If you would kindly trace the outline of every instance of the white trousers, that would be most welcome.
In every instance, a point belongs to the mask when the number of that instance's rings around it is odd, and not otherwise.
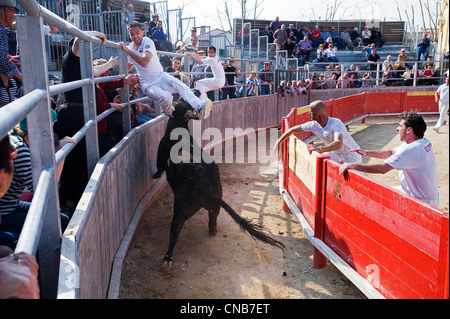
[[[202,79],[196,82],[196,87],[201,93],[200,100],[204,101],[208,99],[206,93],[206,92],[224,87],[225,83],[225,78],[205,78],[207,79]]]
[[[142,86],[143,93],[149,97],[160,102],[160,104],[166,114],[171,114],[172,110],[173,110],[172,103],[173,98],[172,94],[177,93],[188,103],[195,109],[198,110],[202,102],[197,96],[195,96],[188,86],[176,78],[168,74],[169,73],[162,72],[160,76],[155,77],[151,82],[145,83]]]
[[[440,115],[439,119],[436,124],[435,127],[435,128],[438,132],[441,126],[442,126],[444,122],[447,117],[447,112],[449,109],[449,104],[440,103],[442,102],[440,100],[439,102],[439,111]]]

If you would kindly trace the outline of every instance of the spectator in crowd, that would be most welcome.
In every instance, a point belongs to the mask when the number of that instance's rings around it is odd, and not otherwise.
[[[210,46],[208,49],[208,57],[204,58],[200,57],[197,53],[191,52],[187,52],[186,54],[194,59],[198,63],[206,64],[211,66],[213,77],[199,80],[196,83],[196,87],[201,93],[200,99],[203,101],[207,101],[207,97],[206,92],[211,91],[217,89],[221,89],[224,85],[226,80],[225,73],[223,66],[218,55],[214,46]]]
[[[292,31],[288,34],[288,38],[291,39],[291,40],[294,45],[298,44],[299,40],[298,39],[295,35],[293,31]]]
[[[324,47],[324,49],[328,49],[329,45],[335,46],[334,45],[331,37],[329,37],[325,40],[327,41],[323,43]]]
[[[313,73],[311,77],[308,80],[307,78],[306,84],[305,86],[306,90],[310,91],[311,90],[315,90],[319,88],[319,82],[320,84],[317,73]]]
[[[38,265],[34,256],[31,256],[25,253],[20,253],[14,254],[13,250],[7,246],[0,246],[0,299],[39,299],[39,288],[37,279],[38,273]],[[14,160],[17,156],[17,150],[11,145],[9,135],[6,135],[0,142],[0,200],[10,187],[14,173]],[[0,244],[15,234],[0,231]],[[0,213],[0,224],[2,222]]]
[[[382,66],[383,66],[383,70],[384,72],[387,68],[387,66],[391,65],[395,70],[395,64],[392,60],[392,56],[390,55],[389,54],[386,58],[385,62],[384,60]]]
[[[330,38],[331,38],[331,33],[326,29],[328,28],[324,27],[320,34],[321,34],[322,43],[323,42],[327,42],[327,39]]]
[[[17,9],[12,1],[6,1],[4,4],[0,5],[0,73],[2,76],[2,80],[6,88],[8,85],[8,80],[12,78],[16,78],[21,84],[22,80],[22,74],[19,70],[17,66],[8,58],[8,38],[4,28],[10,28],[14,21],[14,15],[20,11]]]
[[[264,29],[260,30],[260,36],[267,36],[268,38],[268,43],[273,43],[274,39],[273,37],[273,33],[270,31],[269,26],[270,25],[266,25]]]
[[[296,46],[295,44],[290,37],[288,37],[284,48],[287,52],[288,58],[293,58],[294,56],[294,51]]]
[[[408,68],[412,69],[412,65],[408,63],[405,62],[410,60],[407,54],[405,49],[402,49],[400,54],[398,55],[397,60],[394,66],[395,70],[403,70],[407,67],[410,67]]]
[[[350,35],[353,45],[358,47],[359,48],[363,47],[363,42],[361,37],[358,31],[358,27],[355,27]]]
[[[439,110],[440,116],[436,124],[433,129],[436,133],[439,133],[439,129],[443,124],[446,118],[447,118],[447,126],[449,123],[448,115],[449,105],[449,76],[447,72],[447,76],[445,80],[445,83],[439,86],[439,87],[435,93],[435,101],[438,102],[439,106]]]
[[[353,162],[357,163],[361,163],[362,159],[360,155],[349,150],[351,150],[359,147],[347,130],[340,119],[331,117],[327,115],[326,104],[320,100],[310,103],[310,111],[311,121],[295,126],[286,131],[277,141],[274,147],[276,153],[281,142],[282,142],[294,133],[305,132],[311,132],[319,138],[325,145],[321,146],[317,146],[312,143],[307,146],[309,151],[327,155],[334,161],[338,163],[344,162],[347,163]]]
[[[285,82],[284,80],[280,82],[280,84],[277,89],[277,96],[280,97],[285,97],[286,95],[285,89],[286,85],[286,80]]]
[[[156,27],[159,20],[159,15],[157,14],[153,14],[152,16],[152,20],[149,24],[149,30],[151,30],[155,27]]]
[[[346,47],[351,50],[355,49],[350,35],[348,32],[348,28],[344,27],[343,31],[340,34],[340,39],[342,42],[344,47]]]
[[[428,65],[431,65],[434,69],[433,57],[432,55],[428,55],[428,56],[425,63],[423,65],[424,68],[426,69]]]
[[[285,93],[291,96],[294,96],[296,94],[296,90],[295,89],[292,85],[292,82],[290,81],[288,81],[285,88]]]
[[[389,64],[384,71],[382,75],[382,80],[381,85],[384,86],[395,86],[395,79],[397,76],[394,77],[394,73],[395,73],[393,66]]]
[[[150,32],[151,36],[150,38],[154,41],[157,50],[170,51],[172,50],[168,50],[168,46],[166,45],[167,41],[167,36],[164,31],[162,27],[162,22],[158,21],[156,27],[152,28]]]
[[[417,47],[416,60],[420,62],[423,54],[423,60],[424,62],[427,58],[429,54],[428,49],[429,51],[430,44],[430,40],[427,33],[424,33],[422,39],[418,41]]]
[[[6,245],[14,250],[32,202],[21,200],[21,196],[25,189],[30,193],[34,192],[33,180],[31,164],[31,152],[29,146],[29,137],[27,131],[27,123],[25,118],[9,134],[9,139],[13,148],[17,151],[17,155],[13,161],[14,165],[12,181],[7,191],[0,199],[0,209],[1,215],[0,232],[6,232],[9,236],[0,236],[7,242],[0,242],[0,245]],[[61,148],[67,143],[77,143],[71,138],[67,136],[60,140],[57,140],[57,150]],[[71,219],[61,211],[60,217],[62,231],[64,231]],[[56,180],[59,181],[64,161],[61,161],[55,170]],[[51,109],[53,122],[56,118],[56,112]]]
[[[61,176],[61,180],[59,192],[60,205],[67,213],[71,214],[74,210],[88,182],[85,139],[83,138],[74,148],[66,158],[64,167]],[[72,136],[82,128],[84,124],[83,105],[83,96],[82,89],[79,88],[59,94],[57,101],[58,108],[57,115],[57,120],[54,125],[54,131],[61,140],[66,136]],[[81,79],[79,42],[79,38],[76,37],[69,42],[69,47],[62,59],[61,79],[63,84]],[[99,75],[114,67],[117,58],[112,58],[105,64],[98,66],[94,66],[94,75]],[[103,45],[106,44],[106,38],[104,34],[96,31],[85,31],[88,35],[100,38]]]
[[[315,63],[321,62],[320,63],[326,62],[328,61],[325,49],[324,48],[324,44],[321,43],[318,48],[317,50],[316,59],[313,60],[314,64]]]
[[[365,26],[364,30],[361,32],[361,36],[363,43],[364,46],[368,46],[372,43],[371,40],[371,33],[368,27],[369,26]]]
[[[329,61],[335,63],[339,62],[339,60],[336,56],[336,50],[334,48],[333,44],[329,44],[328,48],[325,50],[328,62]]]
[[[369,63],[369,69],[372,71],[377,69],[377,62],[381,61],[380,60],[380,57],[376,52],[375,50],[371,50],[371,54],[368,58],[367,62]]]
[[[327,88],[330,89],[334,89],[338,87],[338,82],[339,74],[333,71],[330,78],[326,78],[327,84]]]
[[[365,72],[362,78],[362,83],[361,87],[362,87],[366,88],[371,86],[372,78],[370,72]]]
[[[241,97],[241,90],[242,86],[244,83],[245,76],[244,71],[242,67],[239,67],[236,75],[235,78],[234,82],[236,86],[236,97]]]
[[[276,19],[272,21],[269,26],[269,30],[272,34],[272,35],[275,40],[275,32],[279,29],[281,28],[281,23],[279,22],[279,18],[278,16],[274,18]]]
[[[285,48],[285,45],[287,41],[288,35],[284,24],[282,24],[280,29],[277,29],[274,33],[274,38],[277,44],[281,45],[282,50],[286,49]]]
[[[376,53],[376,48],[375,44],[372,43],[362,49],[365,51],[366,57],[367,58],[371,55],[371,51],[374,50],[375,50]]]
[[[397,129],[400,139],[404,143],[392,150],[365,150],[358,148],[350,150],[363,156],[368,156],[380,159],[384,159],[384,163],[374,163],[370,164],[354,163],[349,162],[341,165],[339,171],[340,175],[344,174],[348,169],[354,169],[363,172],[384,174],[396,168],[399,172],[400,186],[393,187],[399,191],[407,194],[438,208],[439,197],[436,160],[430,141],[424,137],[427,126],[423,118],[418,113],[402,113]]]
[[[307,95],[307,93],[306,84],[304,80],[300,80],[298,83],[297,90],[299,92],[299,96],[300,94],[303,95]]]
[[[134,7],[132,3],[128,4],[128,7],[124,2],[121,7],[122,11],[122,24],[125,25],[126,25],[131,22],[136,20],[136,15],[134,11]]]
[[[251,73],[249,77],[247,78],[246,83],[246,93],[248,97],[254,95],[258,89],[259,84],[260,86],[260,82],[256,77],[256,73]],[[240,95],[242,96],[243,94],[243,86],[241,89]]]
[[[316,25],[314,29],[311,33],[311,35],[310,39],[312,42],[312,44],[313,48],[317,48],[318,46],[324,42],[321,37],[320,26],[318,25]]]
[[[187,36],[183,41],[182,48],[183,48],[187,45],[192,45],[192,39],[195,38],[197,39],[197,43],[194,47],[196,49],[194,50],[186,50],[189,51],[195,51],[198,49],[198,45],[197,30],[195,27],[192,27],[190,31],[190,36]]]
[[[404,80],[404,85],[407,86],[412,86],[413,84],[413,79],[414,75],[409,66],[405,68],[405,70],[401,76]]]
[[[326,67],[326,71],[324,73],[326,79],[330,79],[331,78],[333,73],[332,66],[333,65],[327,65]]]
[[[427,64],[426,68],[422,73],[423,83],[426,85],[435,85],[436,83],[435,75],[436,73],[434,69],[432,64]]]
[[[260,95],[266,95],[271,94],[272,88],[274,84],[274,75],[273,71],[270,67],[270,62],[266,61],[264,63],[264,68],[260,70],[259,69],[258,80],[260,81],[259,92]]]
[[[305,37],[305,35],[308,39],[308,40],[312,42],[311,39],[311,32],[308,27],[304,26],[301,31],[301,33],[299,37],[297,37],[297,39],[301,39]]]
[[[103,17],[105,25],[105,32],[109,34],[112,34],[114,29],[113,18],[113,14],[111,13],[113,10],[113,2],[112,0],[108,0],[104,9],[103,10]]]
[[[330,37],[332,38],[334,44],[336,44],[337,49],[340,50],[344,49],[344,47],[345,47],[340,38],[339,34],[334,26],[332,26],[331,29],[330,33]]]
[[[348,72],[344,72],[338,79],[337,83],[336,88],[348,88],[350,83],[349,73]]]
[[[303,66],[305,61],[303,60],[302,56],[302,52],[300,46],[300,44],[297,44],[293,53],[294,58],[296,58],[299,66]]]
[[[232,99],[236,98],[235,91],[236,91],[235,82],[235,78],[237,75],[237,71],[235,66],[234,65],[234,60],[229,60],[227,64],[224,65],[224,69],[226,81],[225,86],[222,90],[222,99],[225,100],[229,97],[231,99]]]
[[[150,22],[150,12],[148,8],[145,8],[143,11],[143,15],[139,18],[138,22],[142,23],[146,23],[148,26]]]
[[[384,45],[385,41],[386,40],[382,39],[382,34],[378,27],[375,27],[371,32],[371,39],[372,43],[374,43],[376,47],[381,47]]]
[[[311,44],[308,40],[308,38],[309,37],[305,36],[302,41],[300,41],[298,45],[300,46],[301,56],[303,61],[305,61],[309,60],[312,48]]]

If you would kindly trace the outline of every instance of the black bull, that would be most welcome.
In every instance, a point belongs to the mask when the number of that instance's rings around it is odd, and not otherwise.
[[[239,224],[241,229],[248,232],[252,237],[284,250],[285,246],[280,242],[262,233],[262,227],[251,222],[238,215],[227,203],[222,200],[222,188],[218,166],[207,153],[203,152],[195,142],[189,132],[188,123],[190,119],[198,118],[198,114],[185,100],[181,99],[174,105],[175,109],[167,124],[165,134],[159,144],[157,158],[157,171],[152,178],[159,178],[164,171],[174,194],[174,214],[170,231],[170,241],[167,253],[164,258],[163,265],[170,269],[172,265],[174,248],[185,221],[192,216],[202,207],[209,211],[209,234],[214,236],[217,232],[217,218],[222,206],[235,222]],[[183,162],[178,156],[176,144],[182,142],[182,138],[174,139],[170,137],[173,130],[180,132],[180,128],[186,131],[189,137],[189,145],[185,145],[189,152],[188,156],[190,160]],[[201,158],[194,158],[195,148],[200,149],[202,154]]]

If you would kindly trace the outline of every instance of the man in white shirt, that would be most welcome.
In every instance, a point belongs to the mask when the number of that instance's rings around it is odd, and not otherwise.
[[[308,150],[313,151],[330,156],[331,160],[338,162],[336,163],[347,162],[352,162],[361,163],[362,159],[360,155],[349,150],[359,147],[347,130],[342,121],[336,118],[329,117],[326,112],[326,106],[324,102],[320,100],[310,103],[310,114],[312,121],[292,127],[281,136],[277,141],[275,145],[275,150],[278,151],[278,145],[287,138],[294,133],[303,132],[312,132],[326,144],[323,146],[317,147],[312,143],[308,145]]]
[[[426,124],[422,117],[416,113],[411,112],[402,114],[397,130],[403,144],[391,150],[369,150],[355,149],[351,151],[366,156],[370,156],[381,159],[385,159],[383,163],[364,164],[358,163],[348,163],[341,165],[340,170],[341,175],[349,169],[355,169],[359,171],[370,173],[379,173],[384,174],[396,168],[399,172],[400,186],[394,188],[436,207],[438,207],[439,201],[437,170],[436,161],[430,141],[423,136],[426,130]]]
[[[438,133],[440,128],[448,116],[449,104],[449,77],[447,72],[447,77],[445,83],[440,86],[439,87],[435,93],[435,101],[440,103],[439,104],[439,110],[440,116],[433,130]],[[448,119],[447,122],[447,126],[449,122],[449,120]]]
[[[196,63],[210,65],[213,74],[213,78],[208,78],[202,79],[196,82],[196,87],[201,93],[200,99],[203,101],[207,99],[206,92],[224,87],[225,83],[225,73],[224,68],[219,58],[216,53],[216,47],[212,46],[208,48],[208,57],[202,59],[197,53],[191,52],[186,52],[186,55],[191,56]]]
[[[135,67],[139,77],[143,92],[149,97],[155,100],[159,101],[165,113],[169,115],[173,112],[172,102],[173,98],[172,93],[177,93],[188,103],[199,112],[201,116],[205,119],[209,116],[211,109],[213,103],[209,100],[201,101],[190,89],[187,85],[164,71],[159,59],[154,42],[149,38],[144,36],[144,32],[138,22],[134,21],[127,25],[129,36],[132,41],[128,46],[124,43],[120,42],[121,47],[128,55],[129,69]]]

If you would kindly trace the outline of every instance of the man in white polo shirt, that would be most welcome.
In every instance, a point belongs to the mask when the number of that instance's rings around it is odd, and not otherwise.
[[[315,151],[322,154],[329,155],[332,160],[338,163],[345,162],[352,162],[361,163],[362,159],[360,155],[349,150],[360,147],[359,146],[348,132],[345,126],[341,120],[328,116],[326,110],[326,104],[322,101],[318,100],[310,103],[310,114],[312,121],[307,122],[293,127],[284,133],[277,141],[275,145],[275,150],[278,151],[278,145],[287,138],[294,133],[301,132],[312,132],[326,144],[326,145],[317,147],[312,143],[308,145],[308,151]]]
[[[173,98],[172,93],[177,93],[188,103],[199,112],[201,116],[205,119],[209,116],[211,109],[213,103],[209,100],[201,101],[183,82],[163,71],[156,49],[154,42],[149,38],[144,36],[144,32],[138,22],[134,21],[127,24],[127,29],[132,42],[127,46],[122,41],[120,44],[125,52],[129,55],[128,60],[129,68],[135,67],[139,76],[143,91],[147,96],[160,102],[163,109],[166,114],[170,115],[173,110],[172,102]]]
[[[355,169],[359,171],[370,173],[379,173],[384,174],[396,168],[399,172],[400,186],[394,188],[436,207],[438,207],[439,201],[437,170],[436,161],[430,141],[423,136],[426,130],[426,124],[422,117],[416,113],[403,113],[397,129],[403,144],[391,150],[369,150],[355,149],[351,152],[356,152],[364,156],[369,156],[381,159],[385,159],[383,163],[364,164],[356,163],[348,163],[341,165],[340,170],[341,175],[349,169]]]
[[[196,63],[210,65],[213,74],[213,78],[208,78],[202,79],[196,82],[196,87],[201,93],[200,99],[204,101],[207,97],[206,92],[224,87],[225,83],[225,73],[224,68],[219,58],[216,53],[216,47],[212,46],[208,48],[208,57],[204,58],[200,57],[197,53],[191,52],[186,52],[186,54],[192,57]]]

